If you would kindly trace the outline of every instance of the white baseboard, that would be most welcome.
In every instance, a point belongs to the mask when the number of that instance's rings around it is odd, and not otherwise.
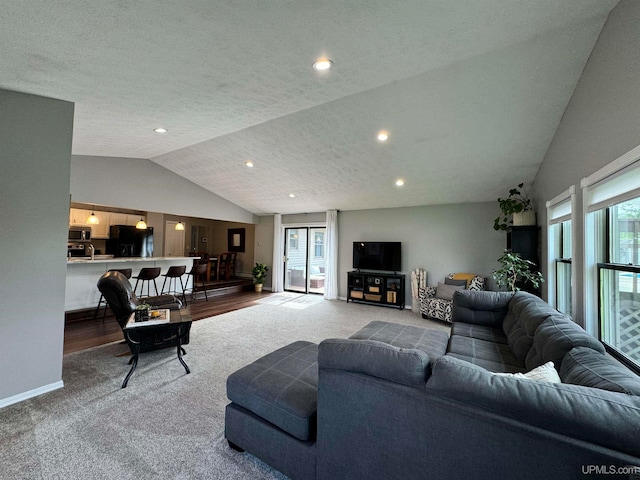
[[[60,381],[37,388],[8,398],[0,399],[0,409],[5,407],[40,395],[48,392],[62,388],[64,385],[62,379]]]

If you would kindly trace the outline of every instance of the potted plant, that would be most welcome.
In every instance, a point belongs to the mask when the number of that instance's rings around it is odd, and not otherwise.
[[[150,305],[145,303],[140,303],[142,304],[137,305],[135,309],[135,322],[139,322],[148,320],[150,315],[151,306]]]
[[[500,209],[502,213],[494,220],[494,230],[508,230],[510,217],[511,215],[514,225],[536,225],[535,211],[533,213],[533,206],[523,187],[524,183],[520,183],[517,187],[510,190],[507,198],[498,198]]]
[[[518,283],[523,282],[528,282],[534,289],[538,289],[540,285],[544,280],[541,273],[533,268],[536,267],[535,263],[522,258],[518,253],[514,253],[510,251],[506,251],[498,260],[501,265],[501,267],[493,273],[493,277],[500,288],[506,287],[507,290],[514,292],[520,290]]]
[[[263,263],[256,263],[252,270],[252,274],[254,279],[255,289],[256,292],[261,292],[268,271],[268,267]]]

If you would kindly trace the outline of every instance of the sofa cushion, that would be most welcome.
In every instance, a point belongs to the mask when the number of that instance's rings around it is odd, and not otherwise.
[[[504,318],[502,326],[510,347],[516,357],[523,361],[525,360],[533,344],[533,337],[536,330],[540,324],[551,316],[558,312],[538,297],[526,292],[516,292],[509,303],[508,311]]]
[[[564,356],[573,348],[582,346],[587,347],[604,354],[605,350],[601,343],[594,337],[588,334],[568,316],[557,313],[542,322],[536,330],[533,339],[533,344],[526,357],[525,362],[526,368],[531,369],[549,361],[553,361],[557,369],[561,369]]]
[[[503,344],[508,344],[507,339],[502,330],[494,327],[469,323],[459,322],[456,321],[452,324],[451,335],[459,335],[465,337],[480,339]]]
[[[399,348],[410,349],[417,349],[426,352],[432,360],[445,354],[449,337],[448,333],[441,330],[419,327],[403,325],[395,323],[379,321],[372,321],[349,338],[351,339],[372,340],[389,344]]]
[[[525,424],[554,432],[562,436],[567,436],[615,449],[636,457],[640,456],[640,444],[637,440],[640,426],[640,397],[562,383],[535,382],[493,375],[481,368],[446,355],[434,362],[433,371],[426,385],[428,391],[449,401],[468,405],[470,410],[475,411],[481,409],[509,421],[519,421]],[[523,449],[526,444],[526,433],[523,433]]]
[[[447,285],[463,286],[465,290],[467,287],[467,281],[463,279],[458,280],[451,278],[446,277],[444,283]]]
[[[438,283],[436,290],[435,297],[445,300],[451,301],[455,292],[459,290],[463,290],[466,288],[460,285],[449,285],[441,283]]]
[[[507,344],[497,343],[485,340],[454,335],[450,339],[447,353],[451,353],[463,355],[478,359],[488,360],[495,363],[503,365],[510,365],[518,368],[518,371],[524,368],[524,363],[514,356]],[[500,371],[511,371],[509,370],[497,370]]]
[[[321,369],[338,369],[351,372],[364,374],[407,385],[415,387],[423,387],[430,372],[429,366],[430,358],[423,350],[399,348],[386,343],[369,340],[341,339],[326,339],[319,344],[318,362]]]
[[[513,297],[513,293],[507,292],[475,291],[466,290],[455,293],[453,299],[452,317],[454,322],[463,322],[472,324],[483,325],[502,328],[503,321],[508,311],[510,302]]]
[[[608,356],[587,347],[578,347],[572,349],[565,355],[560,373],[561,377],[564,382],[633,395],[640,396],[640,377],[614,359]]]
[[[318,345],[305,341],[298,341],[270,353],[230,375],[227,380],[227,396],[231,401],[273,424],[300,440],[310,440],[315,436],[317,408],[318,363],[317,365]]]
[[[447,353],[446,356],[456,358],[480,367],[490,372],[503,373],[503,372],[512,373],[518,373],[526,371],[524,366],[519,366],[506,364],[499,361],[495,361],[478,358],[468,355],[453,353]]]

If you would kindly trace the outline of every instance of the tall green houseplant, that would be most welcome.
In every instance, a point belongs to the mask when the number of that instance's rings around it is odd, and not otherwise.
[[[499,288],[505,288],[511,292],[515,292],[519,290],[518,283],[525,282],[530,284],[533,288],[538,289],[544,280],[542,275],[539,271],[535,270],[536,264],[528,260],[524,259],[517,253],[507,251],[497,260],[502,266],[492,274]]]

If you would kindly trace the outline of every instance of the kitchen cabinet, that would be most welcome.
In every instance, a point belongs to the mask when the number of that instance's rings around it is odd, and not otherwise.
[[[87,225],[86,221],[87,217],[91,214],[90,210],[79,209],[71,208],[69,216],[69,226],[78,225]]]
[[[106,212],[94,211],[95,216],[99,219],[99,224],[92,224],[91,226],[92,238],[97,239],[105,239],[109,238],[109,220],[110,222],[109,214]]]
[[[123,213],[109,213],[110,218],[109,221],[110,225],[126,225],[135,226],[142,216]]]

